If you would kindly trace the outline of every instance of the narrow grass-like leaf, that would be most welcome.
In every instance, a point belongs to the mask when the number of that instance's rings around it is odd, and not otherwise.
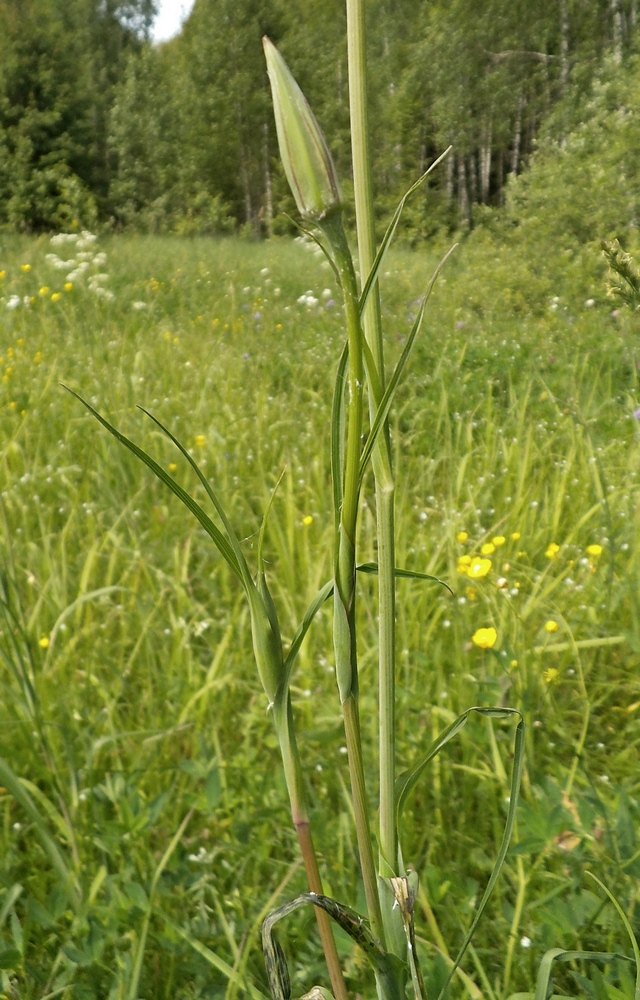
[[[263,551],[264,541],[266,530],[267,522],[276,493],[287,469],[283,469],[273,489],[263,516],[258,538],[257,555],[258,572],[260,573],[264,571]]]
[[[517,709],[485,709],[475,708],[470,710],[491,718],[501,717],[500,712],[518,715],[520,720],[516,728],[512,774],[508,811],[500,847],[492,872],[471,924],[445,982],[438,996],[438,1000],[443,997],[457,969],[476,930],[500,874],[508,849],[516,819],[516,812],[524,763],[525,739],[525,727],[524,718]]]
[[[224,975],[228,979],[236,983],[236,985],[254,1000],[268,1000],[268,997],[252,984],[246,981],[226,962],[204,944],[170,921],[167,917],[163,917],[164,922],[173,932],[187,943],[211,965]]]
[[[154,898],[158,882],[175,849],[178,845],[195,810],[191,808],[184,817],[163,855],[155,870],[150,887],[148,908],[145,914],[134,957],[130,982],[126,1000],[137,1000],[139,983]]]
[[[487,718],[500,719],[517,716],[520,720],[516,728],[513,765],[508,812],[501,843],[491,875],[470,927],[448,975],[447,979],[438,996],[438,1000],[443,996],[462,959],[476,929],[495,885],[506,856],[516,817],[516,810],[524,761],[524,720],[520,710],[509,708],[472,707],[455,720],[433,743],[429,749],[414,765],[399,776],[396,783],[396,814],[399,833],[402,812],[407,796],[418,780],[427,764],[462,730],[471,714],[475,713]]]
[[[636,975],[634,995],[634,1000],[640,1000],[640,948],[635,934],[628,918],[618,901],[605,884],[596,876],[591,871],[585,871],[586,874],[597,883],[610,899],[618,913],[623,923],[632,947],[636,968]]]
[[[449,146],[429,167],[421,177],[409,187],[401,199],[396,209],[393,217],[386,231],[375,259],[362,291],[359,302],[360,314],[364,312],[370,293],[376,280],[381,266],[399,223],[402,212],[409,197],[419,188],[426,178],[443,160],[451,150],[453,146]]]
[[[396,567],[394,571],[396,577],[401,578],[414,579],[435,582],[445,587],[453,596],[453,592],[446,582],[432,575],[422,573],[415,571],[407,570]],[[378,575],[378,564],[374,563],[364,563],[357,565],[356,570],[360,573]]]
[[[274,1000],[288,1000],[286,985],[288,977],[282,967],[284,957],[273,935],[273,929],[276,923],[301,906],[312,905],[323,910],[362,948],[375,971],[378,978],[384,981],[388,991],[382,994],[390,1000],[401,1000],[400,992],[393,986],[396,980],[392,967],[392,958],[383,951],[371,932],[368,921],[353,910],[324,895],[312,893],[302,894],[271,913],[263,923],[262,932],[263,949],[271,993]]]
[[[329,598],[333,594],[334,582],[329,580],[316,595],[307,609],[301,623],[296,632],[292,641],[284,663],[285,671],[284,682],[283,687],[288,687],[291,671],[301,645],[319,609]]]
[[[317,236],[312,230],[304,226],[297,220],[293,218],[286,213],[283,213],[284,217],[286,218],[308,238],[317,245],[322,252],[329,263],[339,283],[340,281],[340,273],[327,247]]]
[[[2,927],[9,913],[22,893],[23,891],[23,886],[16,882],[8,891],[0,910],[0,928]]]
[[[347,341],[340,356],[336,377],[332,407],[331,430],[331,464],[333,493],[334,513],[336,524],[339,523],[343,497],[344,441],[345,416],[344,401],[345,378],[349,352]]]
[[[70,896],[74,910],[79,911],[81,904],[81,898],[77,883],[61,852],[49,831],[45,820],[20,780],[15,774],[6,761],[0,758],[0,781],[25,811],[33,823],[44,848]]]
[[[417,316],[404,348],[386,388],[370,430],[362,455],[360,469],[360,484],[361,484],[378,436],[382,429],[387,418],[400,380],[410,356],[417,336],[421,328],[427,303],[436,280],[442,268],[457,246],[455,243],[438,264],[431,278],[423,299]]]
[[[195,472],[217,512],[222,522],[226,532],[246,587],[252,583],[251,576],[245,558],[234,530],[218,497],[207,478],[192,457],[177,438],[173,434],[161,421],[143,407],[137,407],[155,423],[180,451]]]
[[[634,961],[627,956],[616,953],[569,951],[559,948],[554,948],[547,951],[541,960],[537,976],[535,993],[525,994],[533,1000],[547,1000],[553,965],[554,961],[567,962],[579,961],[610,962],[615,959],[629,962]]]
[[[194,515],[204,529],[211,538],[223,557],[240,580],[244,583],[243,574],[233,549],[218,527],[212,521],[198,503],[175,482],[169,474],[142,449],[120,432],[103,417],[88,403],[74,391],[64,385],[65,389],[87,408],[98,421],[121,443],[154,472],[154,473]],[[186,455],[190,462],[192,457]]]

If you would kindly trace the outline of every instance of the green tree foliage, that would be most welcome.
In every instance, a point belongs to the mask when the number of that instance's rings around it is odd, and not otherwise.
[[[266,33],[279,46],[310,101],[329,140],[348,199],[350,163],[344,0],[197,0],[180,36],[157,48],[147,42],[155,0],[0,0],[0,224],[24,228],[59,228],[96,219],[154,231],[213,232],[238,224],[254,235],[270,234],[294,208],[279,165],[260,39]],[[588,93],[607,57],[616,65],[626,62],[634,49],[637,0],[429,0],[368,0],[374,169],[378,210],[384,216],[402,191],[448,143],[454,144],[454,155],[410,207],[410,223],[417,240],[442,225],[471,224],[483,215],[476,206],[502,204],[509,176],[517,176],[551,120],[559,142],[574,129],[582,106],[577,95]]]
[[[129,0],[125,4],[98,0],[1,0],[0,7],[0,222],[24,229],[57,228],[93,223],[108,191],[106,152],[107,121],[113,88],[123,68],[127,50],[141,46],[138,33],[148,29],[153,10],[152,0]]]

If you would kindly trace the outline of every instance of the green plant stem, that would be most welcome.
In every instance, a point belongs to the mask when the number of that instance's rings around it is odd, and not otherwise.
[[[507,948],[502,989],[503,995],[508,995],[508,990],[510,982],[514,948],[517,937],[526,895],[528,880],[525,875],[523,862],[521,856],[517,856],[516,862],[517,866],[518,889],[511,926]]]
[[[292,820],[298,840],[310,891],[323,896],[324,892],[311,832],[305,798],[301,767],[294,728],[290,694],[287,689],[286,695],[279,697],[273,707],[275,727],[278,737],[291,809]],[[335,1000],[349,1000],[329,916],[318,908],[314,908],[319,932]]]
[[[397,874],[397,836],[395,814],[395,653],[395,487],[392,470],[388,426],[386,422],[373,456],[375,482],[378,554],[379,617],[379,758],[380,780],[380,873],[386,876]],[[351,135],[357,234],[360,270],[363,283],[372,268],[376,253],[367,102],[367,80],[364,12],[363,0],[347,0],[347,25]],[[383,343],[379,293],[377,283],[368,301],[363,318],[365,336],[375,363],[381,388],[385,387]],[[370,384],[369,401],[372,420],[379,402]]]
[[[364,373],[362,339],[357,287],[351,254],[339,214],[323,221],[322,227],[333,250],[343,290],[348,334],[349,354],[347,425],[342,502],[337,530],[334,599],[334,645],[336,661],[336,674],[343,710],[357,839],[367,907],[372,930],[384,948],[385,942],[371,840],[371,830],[363,767],[358,705],[358,679],[355,604],[356,560],[356,534],[359,498],[359,477],[363,420],[363,387]]]

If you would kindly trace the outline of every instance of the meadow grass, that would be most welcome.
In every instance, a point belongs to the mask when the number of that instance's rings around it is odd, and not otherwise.
[[[248,617],[238,583],[196,524],[187,526],[176,501],[58,385],[69,384],[155,457],[202,503],[205,497],[186,464],[135,404],[149,408],[190,448],[223,499],[252,566],[263,509],[283,468],[265,542],[269,578],[285,636],[290,637],[310,600],[332,574],[333,534],[329,455],[330,405],[344,322],[336,280],[312,247],[284,240],[265,243],[125,237],[101,238],[112,301],[89,290],[90,270],[64,292],[62,273],[45,260],[49,239],[3,238],[1,254],[0,474],[2,758],[23,783],[28,802],[2,778],[2,988],[6,997],[184,998],[245,996],[251,984],[266,991],[258,930],[266,911],[304,888],[275,738],[252,658]],[[516,840],[453,993],[496,1000],[532,987],[540,957],[551,946],[628,952],[623,924],[582,872],[589,866],[615,891],[633,918],[637,897],[639,659],[637,341],[634,319],[563,279],[558,294],[532,272],[529,301],[512,284],[508,250],[487,274],[486,255],[472,240],[460,248],[434,292],[427,323],[391,417],[397,470],[397,565],[440,576],[454,591],[411,580],[398,581],[398,761],[401,768],[471,704],[520,707],[528,722],[527,754]],[[423,876],[416,921],[430,996],[442,983],[491,870],[506,813],[513,727],[476,719],[436,762],[409,801],[403,853]],[[331,613],[325,608],[304,642],[291,692],[325,884],[335,898],[360,898],[340,708],[332,665]],[[382,280],[382,304],[398,355],[438,255],[396,250]],[[377,623],[373,581],[360,579],[361,720],[367,768],[375,785]],[[290,937],[294,989],[323,978],[311,912],[295,914]],[[621,962],[598,978],[577,963],[558,974],[562,988],[618,999],[633,993],[633,979]],[[374,492],[368,480],[363,495],[358,560],[374,560]],[[348,986],[370,983],[360,955],[339,935]],[[488,543],[491,572],[474,580],[461,570]],[[493,650],[472,643],[476,630],[490,627],[499,635]],[[72,876],[67,886],[47,847],[47,832]]]

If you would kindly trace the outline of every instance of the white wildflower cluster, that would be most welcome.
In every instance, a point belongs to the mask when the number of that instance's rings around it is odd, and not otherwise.
[[[71,233],[60,233],[51,237],[50,243],[56,247],[66,246],[73,251],[73,257],[63,259],[55,253],[46,254],[45,260],[54,269],[67,271],[66,281],[74,284],[86,278],[87,288],[98,297],[111,302],[115,297],[112,291],[104,287],[104,283],[108,280],[109,276],[103,269],[107,262],[107,254],[96,249],[97,235],[85,230],[79,234]]]

